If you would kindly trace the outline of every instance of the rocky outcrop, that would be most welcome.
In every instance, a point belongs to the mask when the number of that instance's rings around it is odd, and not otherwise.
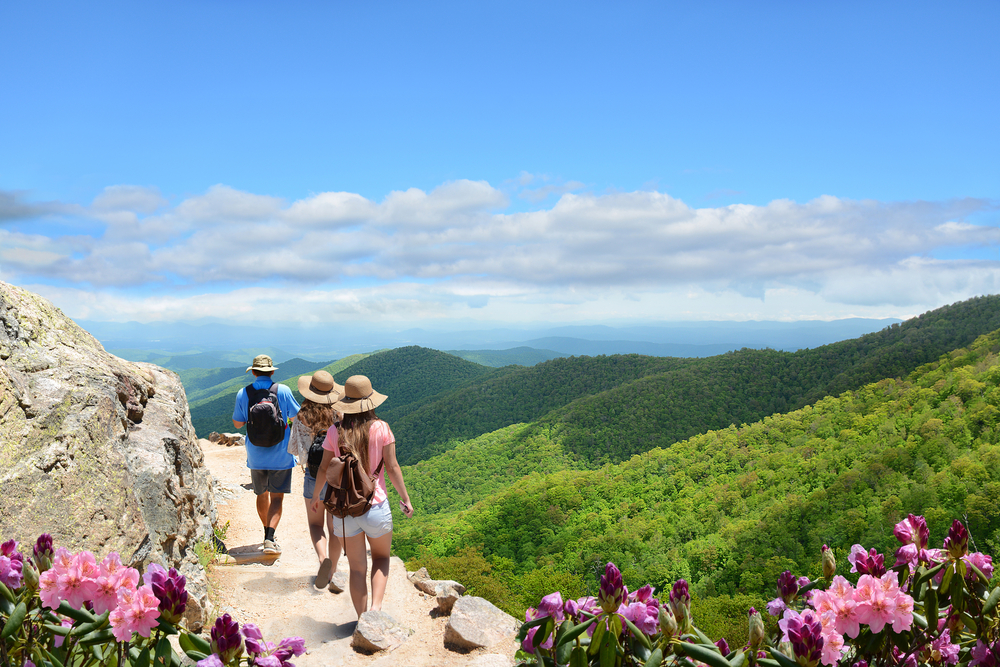
[[[244,436],[239,433],[224,433],[212,432],[208,437],[208,441],[212,443],[224,446],[244,446]]]
[[[0,536],[30,544],[44,531],[52,534],[57,546],[90,550],[100,555],[116,550],[125,562],[143,570],[150,561],[178,569],[188,580],[189,599],[188,624],[194,630],[207,621],[210,610],[205,572],[198,564],[193,545],[211,538],[215,513],[211,490],[212,481],[192,427],[184,390],[177,375],[153,365],[132,363],[108,354],[99,342],[41,297],[0,281],[0,487]]]

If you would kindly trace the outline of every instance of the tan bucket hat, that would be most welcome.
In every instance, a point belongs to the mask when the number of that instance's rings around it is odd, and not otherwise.
[[[253,361],[251,366],[248,367],[245,372],[250,372],[251,370],[255,370],[265,372],[271,372],[279,369],[273,365],[271,357],[267,355],[262,354],[256,356]]]
[[[314,372],[311,376],[302,376],[297,379],[299,393],[305,398],[319,404],[333,405],[343,394],[344,388],[336,383],[332,375],[324,370]]]
[[[344,395],[340,400],[333,404],[335,409],[345,414],[354,414],[369,411],[382,404],[388,397],[373,390],[371,383],[368,377],[361,375],[356,375],[349,377],[344,386]]]

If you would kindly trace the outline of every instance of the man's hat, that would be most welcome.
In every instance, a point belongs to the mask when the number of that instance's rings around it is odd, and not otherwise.
[[[278,368],[274,366],[270,356],[262,354],[255,357],[251,366],[248,367],[245,372],[249,372],[253,370],[264,372],[270,372],[278,370]]]

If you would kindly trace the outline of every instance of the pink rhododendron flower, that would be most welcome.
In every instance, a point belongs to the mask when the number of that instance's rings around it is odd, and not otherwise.
[[[874,633],[880,632],[886,624],[891,624],[894,618],[896,610],[896,603],[895,596],[887,594],[880,580],[870,575],[863,575],[859,580],[856,591],[857,613],[860,622],[869,625]]]
[[[639,631],[650,636],[656,633],[658,627],[659,615],[659,610],[657,606],[641,602],[632,602],[619,611],[620,613],[634,624]]]
[[[938,637],[923,649],[921,656],[925,662],[939,665],[946,664],[954,665],[958,663],[960,645],[951,643],[949,630],[945,629]]]
[[[64,642],[66,638],[61,635],[54,635],[54,643],[55,647],[61,647]],[[72,627],[74,623],[72,619],[66,618],[62,618],[60,625],[63,627]]]
[[[969,564],[973,565],[981,571],[985,575],[987,579],[991,579],[993,574],[993,564],[991,556],[980,552],[973,552],[963,557],[962,560]],[[974,571],[968,570],[966,576],[967,579],[972,580],[975,576]]]
[[[41,574],[39,578],[39,596],[42,602],[43,607],[55,610],[60,606],[61,598],[59,597],[58,572],[53,567]]]
[[[150,587],[145,585],[132,590],[126,588],[120,590],[118,596],[118,606],[109,615],[113,633],[118,641],[128,641],[134,631],[143,637],[149,637],[153,628],[158,625],[159,613],[159,601]]]
[[[860,623],[854,589],[844,577],[838,575],[834,577],[828,590],[824,591],[816,591],[812,601],[814,607],[824,620],[825,628],[828,614],[832,621],[832,627],[836,633],[856,638],[860,631]]]
[[[58,596],[76,609],[82,608],[85,602],[93,599],[97,592],[96,575],[98,570],[94,556],[90,551],[82,551],[72,557],[68,566],[64,569],[58,565],[53,568],[59,571],[58,582]]]

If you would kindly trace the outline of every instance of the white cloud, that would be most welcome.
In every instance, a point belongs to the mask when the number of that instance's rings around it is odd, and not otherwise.
[[[313,317],[444,317],[464,313],[500,318],[538,313],[632,313],[676,312],[688,293],[709,294],[730,313],[756,310],[784,313],[776,304],[843,304],[837,308],[871,310],[939,305],[1000,288],[1000,262],[947,259],[969,248],[1000,249],[1000,228],[970,222],[976,214],[993,211],[993,203],[970,199],[944,202],[855,201],[826,196],[804,203],[778,199],[763,207],[743,204],[701,209],[659,192],[565,193],[551,206],[528,212],[507,212],[508,196],[484,182],[461,180],[425,192],[417,189],[393,192],[378,203],[348,192],[319,193],[292,203],[219,185],[171,207],[156,189],[122,186],[108,188],[62,232],[31,233],[31,220],[0,228],[0,266],[8,280],[44,280],[63,295],[82,285],[100,289],[72,306],[116,318],[119,311],[137,319],[173,316],[189,320],[203,311],[240,317],[260,306],[275,309],[271,294],[287,295],[286,317],[297,319],[306,295],[322,295],[323,307],[310,308]],[[173,284],[174,295],[135,299],[121,295],[144,286],[158,293]],[[88,216],[104,224],[89,237],[78,233]],[[544,178],[521,174],[524,186]],[[238,306],[225,305],[238,295]]]

